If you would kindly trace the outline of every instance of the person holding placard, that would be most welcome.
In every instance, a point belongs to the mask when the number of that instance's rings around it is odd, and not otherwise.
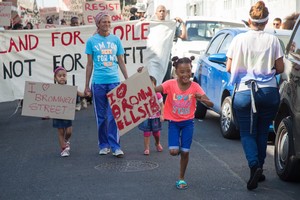
[[[162,128],[162,126],[161,122],[165,121],[164,120],[163,115],[163,110],[164,106],[163,102],[163,98],[161,94],[162,93],[157,92],[156,95],[161,108],[161,111],[160,111],[156,113],[148,119],[141,123],[138,127],[142,132],[143,130],[144,138],[144,155],[149,155],[150,153],[150,138],[151,134],[152,134],[155,140],[156,151],[161,152],[163,151],[163,148],[160,142],[160,132]],[[156,79],[152,76],[150,76],[151,82],[152,82],[154,87],[156,86]]]
[[[61,153],[59,154],[63,157],[68,157],[70,154],[70,138],[72,134],[72,122],[71,120],[59,119],[53,119],[53,127],[58,129],[58,134],[59,142],[61,149]],[[54,69],[54,78],[57,84],[64,85],[67,83],[67,73],[66,69],[60,66]]]
[[[98,143],[100,151],[99,152],[100,155],[107,155],[112,150],[114,156],[119,157],[123,157],[124,153],[121,149],[119,141],[119,133],[106,94],[120,84],[119,67],[125,79],[129,78],[127,72],[123,56],[125,52],[120,39],[116,36],[110,33],[111,23],[111,16],[106,12],[101,12],[95,16],[95,21],[97,28],[97,32],[87,40],[85,53],[87,54],[86,76],[85,95],[89,96],[93,95],[93,103],[95,112],[98,131]],[[91,80],[91,86],[89,85]]]

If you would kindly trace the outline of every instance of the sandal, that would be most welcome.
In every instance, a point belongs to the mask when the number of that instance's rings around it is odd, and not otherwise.
[[[149,155],[150,153],[149,149],[145,149],[147,150],[144,150],[144,155]]]
[[[184,190],[188,188],[188,187],[187,183],[183,180],[179,180],[177,181],[176,182],[176,188],[180,190]]]
[[[162,152],[163,150],[163,148],[161,144],[159,143],[160,144],[156,144],[156,148],[158,152]]]

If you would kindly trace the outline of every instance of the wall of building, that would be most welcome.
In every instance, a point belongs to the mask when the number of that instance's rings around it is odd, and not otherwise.
[[[217,17],[240,21],[241,20],[248,20],[248,15],[250,8],[257,0],[190,0],[188,3],[195,5],[196,9],[197,10],[193,12],[197,15],[209,16],[213,17]],[[275,17],[279,17],[283,19],[287,16],[295,12],[300,12],[300,0],[264,0],[265,3],[269,10],[269,25],[271,27],[272,21]]]

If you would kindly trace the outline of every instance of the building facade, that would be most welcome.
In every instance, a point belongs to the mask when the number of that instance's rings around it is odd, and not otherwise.
[[[248,14],[251,6],[259,0],[149,0],[154,2],[154,9],[157,5],[161,4],[165,5],[169,11],[171,19],[177,16],[182,18],[186,18],[188,16],[200,16],[215,17],[239,21],[242,20],[248,20]],[[272,20],[277,17],[281,18],[283,21],[286,16],[296,12],[300,12],[300,0],[264,0],[265,3],[269,10],[269,24],[271,25]]]
[[[247,20],[250,8],[258,0],[188,0],[187,5],[189,11],[189,15],[218,17],[223,18],[235,20]],[[265,3],[269,10],[269,22],[271,22],[273,18],[280,17],[283,21],[285,17],[291,14],[296,12],[300,12],[300,0],[264,0]],[[271,25],[271,23],[268,24]]]

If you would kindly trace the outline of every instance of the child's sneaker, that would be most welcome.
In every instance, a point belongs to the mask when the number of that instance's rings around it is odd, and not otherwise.
[[[106,154],[110,153],[110,149],[108,148],[102,148],[101,150],[100,148],[99,154],[102,155],[108,155]]]
[[[87,108],[87,101],[84,97],[81,102],[81,103],[83,107],[83,108]]]
[[[61,156],[64,157],[68,157],[70,154],[69,150],[66,148],[63,150],[62,149]]]
[[[79,103],[81,102],[77,103],[75,109],[76,111],[80,111],[81,109],[81,103]]]
[[[124,153],[121,149],[116,149],[114,153],[113,151],[113,154],[111,154],[119,158],[123,157]]]
[[[70,140],[66,141],[66,148],[69,152],[70,150],[70,141],[68,141]]]

